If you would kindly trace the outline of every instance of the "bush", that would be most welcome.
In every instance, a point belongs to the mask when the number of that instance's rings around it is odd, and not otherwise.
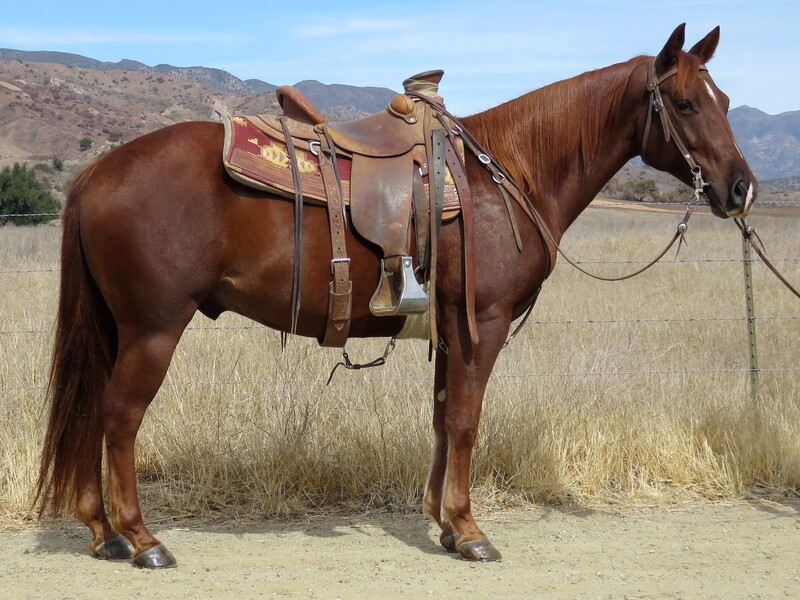
[[[655,200],[659,197],[657,184],[654,180],[648,179],[643,180],[630,181],[622,185],[622,195],[623,199],[642,202],[646,199]]]
[[[93,142],[92,142],[91,138],[87,137],[83,137],[79,142],[79,146],[81,150],[81,151],[85,151],[92,147]]]
[[[60,207],[59,203],[37,178],[34,170],[15,162],[13,167],[5,167],[0,173],[0,225],[5,225],[9,220],[18,225],[38,224],[51,221],[57,218]],[[8,215],[29,215],[31,216],[12,217]]]

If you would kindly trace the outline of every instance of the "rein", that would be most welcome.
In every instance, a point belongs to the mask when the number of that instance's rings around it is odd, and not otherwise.
[[[768,258],[764,249],[762,240],[758,235],[753,227],[748,226],[743,218],[736,218],[735,221],[741,232],[743,237],[749,242],[751,246],[756,252],[764,263],[783,285],[796,296],[800,299],[800,292],[790,284],[786,278],[782,275]]]

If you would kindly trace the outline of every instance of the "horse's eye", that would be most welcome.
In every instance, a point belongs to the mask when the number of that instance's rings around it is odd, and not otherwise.
[[[687,99],[681,99],[676,102],[676,106],[679,112],[686,113],[692,112],[694,107],[691,101]]]

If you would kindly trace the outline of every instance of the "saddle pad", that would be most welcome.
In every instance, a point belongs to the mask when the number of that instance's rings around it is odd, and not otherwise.
[[[285,143],[272,137],[257,127],[248,116],[232,115],[223,120],[225,128],[225,141],[223,151],[224,166],[232,178],[246,186],[279,194],[294,199],[294,185],[290,161]],[[323,204],[327,201],[318,158],[301,143],[295,143],[295,150],[304,198],[308,203]],[[456,187],[448,168],[445,187],[444,219],[453,219],[460,213],[460,204]],[[337,161],[345,202],[349,206],[352,159],[348,156],[337,153]],[[423,177],[425,188],[427,193],[427,177]]]

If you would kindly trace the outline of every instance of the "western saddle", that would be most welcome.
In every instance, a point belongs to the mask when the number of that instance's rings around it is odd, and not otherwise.
[[[294,87],[282,86],[275,92],[283,114],[248,117],[272,142],[282,144],[292,175],[291,185],[272,188],[262,181],[261,187],[295,198],[295,259],[292,307],[292,333],[295,329],[299,312],[302,265],[302,204],[309,199],[304,195],[303,182],[310,188],[313,183],[303,177],[303,172],[318,167],[324,191],[319,196],[328,207],[332,249],[328,320],[322,346],[344,346],[348,336],[351,311],[352,293],[345,239],[349,204],[351,225],[361,236],[383,249],[379,284],[368,306],[375,316],[404,316],[429,312],[430,337],[437,344],[435,310],[436,255],[443,212],[446,180],[456,188],[464,222],[468,307],[474,332],[472,268],[472,224],[471,205],[463,161],[463,150],[452,123],[443,115],[444,104],[437,90],[444,71],[438,70],[416,74],[403,82],[405,93],[395,95],[384,111],[358,120],[330,124],[312,102]],[[226,166],[233,177],[242,180],[242,169],[232,163],[229,142],[231,123],[226,121]],[[416,244],[416,269],[410,245]],[[349,177],[339,172],[349,165]],[[415,235],[412,241],[412,215]]]

